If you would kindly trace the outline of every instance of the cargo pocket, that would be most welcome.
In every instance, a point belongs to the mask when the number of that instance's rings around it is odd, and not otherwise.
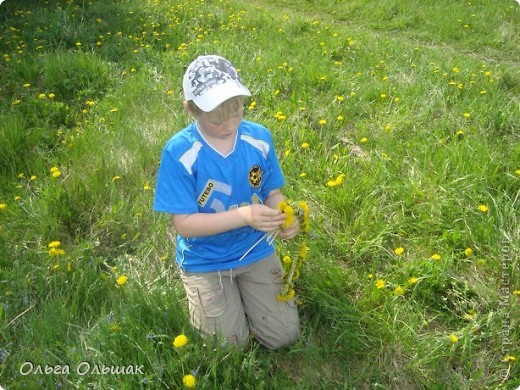
[[[188,287],[186,290],[190,304],[190,313],[192,325],[197,329],[208,335],[213,335],[217,333],[221,327],[221,317],[226,311],[228,306],[225,291],[221,289],[206,291],[202,291],[196,287]]]

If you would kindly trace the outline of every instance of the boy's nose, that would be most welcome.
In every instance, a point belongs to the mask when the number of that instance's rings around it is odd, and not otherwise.
[[[232,119],[228,119],[223,122],[223,126],[226,131],[230,131],[234,130],[234,125],[235,127],[234,121]]]

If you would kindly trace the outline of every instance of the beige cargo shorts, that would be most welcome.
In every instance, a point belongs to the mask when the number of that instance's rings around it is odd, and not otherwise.
[[[283,270],[279,257],[275,254],[252,264],[230,270],[216,272],[198,273],[180,272],[188,298],[191,324],[204,335],[222,337],[229,343],[241,345],[248,342],[250,331],[258,341],[270,349],[276,349],[292,343],[297,339],[300,333],[300,325],[295,298],[285,302],[278,301],[277,296],[280,292]]]

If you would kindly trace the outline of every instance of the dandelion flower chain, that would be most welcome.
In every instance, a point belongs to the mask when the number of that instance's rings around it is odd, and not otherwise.
[[[309,249],[304,241],[302,241],[297,261],[292,261],[291,256],[285,256],[283,261],[284,265],[284,270],[283,283],[280,294],[277,295],[277,299],[283,302],[290,300],[295,296],[294,283],[299,278],[301,265],[307,256]],[[300,232],[305,233],[309,233],[309,221],[310,209],[308,205],[305,201],[299,201],[292,204],[288,201],[281,201],[277,206],[285,215],[285,221],[280,228],[284,229],[290,226],[294,223],[297,217],[300,225]],[[278,229],[261,236],[242,256],[239,261],[243,260],[256,246],[265,239],[268,244],[272,245],[279,231]]]
[[[295,220],[293,207],[286,201],[281,201],[278,205],[278,209],[282,211],[285,215],[286,218],[284,224],[282,224],[281,228],[284,229],[293,224],[294,220]]]
[[[302,241],[297,260],[292,260],[290,256],[284,256],[283,260],[285,271],[283,278],[283,283],[280,294],[277,295],[277,299],[283,302],[285,302],[291,299],[295,296],[295,291],[294,287],[295,281],[300,277],[300,269],[308,254],[309,249],[304,241]],[[302,201],[297,202],[295,205],[290,205],[288,201],[282,201],[278,206],[279,209],[286,214],[286,220],[282,227],[290,226],[294,221],[295,216],[299,219],[302,234],[303,233],[308,233],[309,229],[309,219],[310,209],[306,202]]]

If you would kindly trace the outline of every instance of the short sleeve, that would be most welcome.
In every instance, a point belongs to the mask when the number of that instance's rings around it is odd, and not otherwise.
[[[172,214],[190,214],[198,212],[198,206],[196,201],[195,188],[195,181],[193,176],[178,159],[173,156],[171,151],[167,147],[163,151],[159,168],[156,186],[155,198],[153,207],[155,211],[166,212]]]
[[[266,181],[263,187],[263,195],[266,199],[270,192],[275,189],[281,188],[285,183],[284,177],[281,168],[275,149],[271,135],[268,131],[266,137],[269,144],[269,150],[266,157],[269,170]]]

